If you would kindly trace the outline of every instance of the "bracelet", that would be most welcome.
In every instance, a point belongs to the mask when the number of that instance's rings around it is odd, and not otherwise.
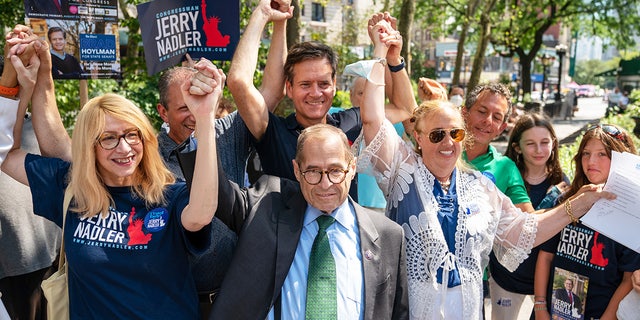
[[[534,307],[534,311],[547,311],[547,308],[545,304],[545,306],[537,305],[535,306]]]
[[[578,222],[579,220],[574,217],[576,216],[573,215],[571,203],[569,198],[566,202],[565,200],[564,207],[565,211],[569,217],[571,221],[571,223],[575,226]]]
[[[545,305],[546,307],[546,301],[536,301],[535,300],[534,305]]]
[[[539,299],[546,300],[546,296],[534,296],[534,299]]]
[[[405,61],[403,57],[400,57],[401,61],[399,65],[394,66],[388,65],[390,71],[396,73],[394,72],[398,72],[404,69],[405,67]]]
[[[18,95],[19,91],[19,86],[14,87],[10,88],[11,87],[0,86],[0,95],[14,97]]]
[[[387,66],[387,62],[386,58],[379,58],[375,57],[371,60],[375,60],[374,61],[383,65],[384,66],[382,67]]]

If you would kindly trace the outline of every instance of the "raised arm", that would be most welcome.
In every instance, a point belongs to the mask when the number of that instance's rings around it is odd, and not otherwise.
[[[14,144],[14,126],[16,123],[16,115],[18,111],[18,100],[15,100],[19,90],[17,76],[15,69],[7,58],[4,64],[2,75],[0,77],[0,84],[1,88],[0,93],[0,101],[2,104],[0,107],[0,165],[4,161],[8,153],[12,148]],[[7,35],[7,37],[3,57],[7,57],[12,46],[11,42],[7,41],[11,38],[12,33]],[[25,102],[20,103],[25,105]]]
[[[289,6],[285,0],[272,1],[268,0],[260,0],[257,7],[254,11],[236,49],[229,72],[228,85],[236,103],[240,114],[253,136],[257,139],[261,139],[265,132],[268,124],[268,115],[269,109],[265,98],[253,83],[253,78],[256,68],[261,37],[265,26],[270,21],[285,20],[291,17],[293,8]],[[271,2],[277,3],[278,7],[287,8],[286,13],[272,7]],[[267,95],[271,104],[276,96]],[[273,52],[273,57],[280,59],[282,58]]]
[[[286,40],[286,20],[278,20],[273,22],[273,31],[265,68],[260,91],[264,99],[267,108],[269,112],[273,112],[285,94],[284,88],[285,88],[284,72],[283,71],[287,53]]]
[[[216,137],[215,126],[215,114],[221,97],[225,79],[224,73],[207,60],[201,60],[194,66],[198,71],[193,77],[182,84],[182,94],[185,102],[196,119],[196,125],[195,133],[198,140],[198,150],[196,157],[189,204],[184,208],[181,218],[182,224],[185,229],[191,231],[197,231],[211,223],[218,203],[218,187]]]
[[[378,132],[385,118],[385,91],[384,78],[386,65],[379,63],[374,63],[371,70],[368,74],[368,76],[364,91],[363,104],[361,108],[361,114],[363,125],[363,131],[366,145],[370,143]],[[382,20],[368,26],[368,30],[374,46],[373,56],[377,58],[386,57],[388,48],[383,41],[390,37],[386,32],[390,26],[387,21]]]
[[[3,111],[8,107],[18,106],[17,110],[14,108],[12,112],[3,112],[0,119],[0,123],[2,123],[2,135],[5,136],[5,130],[8,130],[7,134],[14,137],[10,151],[6,154],[6,158],[2,163],[2,171],[6,173],[18,182],[28,185],[24,162],[26,152],[20,149],[20,139],[24,117],[28,104],[31,99],[34,89],[36,81],[36,77],[40,63],[38,56],[33,53],[33,43],[26,43],[24,47],[32,47],[27,51],[21,50],[23,56],[30,56],[26,66],[19,56],[15,54],[15,50],[9,53],[10,63],[5,64],[5,70],[10,69],[9,74],[13,73],[17,75],[16,80],[20,85],[19,101],[13,100],[7,97],[0,98]],[[5,127],[11,124],[14,133],[11,133],[11,128]],[[6,80],[5,73],[1,76]],[[5,146],[3,140],[2,144],[3,150]],[[9,39],[6,44],[12,43]]]
[[[385,83],[392,83],[392,85],[389,96],[390,103],[386,109],[386,117],[393,123],[401,122],[410,118],[417,104],[409,76],[406,70],[404,59],[400,56],[403,43],[403,37],[397,29],[397,20],[387,12],[375,14],[370,20],[370,22],[384,19],[389,22],[392,29],[386,32],[391,36],[387,42],[389,47],[386,56],[388,67],[385,73],[385,78],[391,78]]]
[[[34,48],[41,61],[34,93],[32,99],[32,109],[34,130],[43,156],[60,158],[67,161],[71,161],[71,140],[62,121],[57,105],[55,97],[54,84],[51,71],[51,57],[48,42],[40,40],[34,43]]]

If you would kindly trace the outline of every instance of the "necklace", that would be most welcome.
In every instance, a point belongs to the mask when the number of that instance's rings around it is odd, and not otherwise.
[[[446,194],[448,190],[451,183],[451,181],[450,179],[445,182],[438,180],[439,184],[440,183],[442,189]]]
[[[538,184],[546,179],[549,173],[545,170],[545,172],[541,175],[537,177],[531,177],[528,173],[525,179],[528,182],[531,184]]]

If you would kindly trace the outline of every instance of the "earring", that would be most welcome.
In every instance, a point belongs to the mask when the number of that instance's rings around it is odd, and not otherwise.
[[[521,162],[521,153],[517,153],[516,158],[516,164]]]
[[[554,159],[555,154],[553,150],[552,149],[550,156],[550,160],[553,161]]]

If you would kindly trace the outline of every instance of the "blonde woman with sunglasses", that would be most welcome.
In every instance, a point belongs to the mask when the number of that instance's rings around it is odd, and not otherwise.
[[[536,303],[534,311],[536,319],[550,319],[552,308],[552,292],[555,268],[560,268],[588,278],[588,287],[586,298],[582,296],[579,304],[572,303],[571,310],[587,319],[615,319],[619,303],[632,288],[631,278],[633,271],[640,268],[640,254],[614,241],[581,223],[577,222],[566,226],[553,238],[540,246],[535,272],[534,289]],[[574,158],[575,175],[569,190],[560,197],[566,199],[575,195],[585,184],[605,184],[610,171],[612,151],[636,153],[636,149],[629,134],[621,128],[611,124],[603,124],[589,128],[584,135]],[[574,283],[574,288],[585,286],[581,283]],[[573,289],[574,294],[581,291]]]
[[[524,214],[482,174],[463,165],[461,161],[462,145],[467,137],[461,113],[449,102],[431,101],[421,104],[414,112],[416,150],[404,142],[394,133],[392,125],[384,118],[384,62],[375,57],[384,57],[388,48],[386,42],[393,41],[396,31],[384,20],[368,27],[374,45],[374,60],[361,64],[369,69],[362,112],[364,140],[367,146],[359,158],[358,169],[373,174],[388,200],[387,215],[401,225],[405,230],[410,315],[411,319],[482,319],[482,274],[492,249],[502,264],[513,270],[526,258],[532,246],[542,243],[571,221],[571,216],[560,207],[538,215]],[[606,192],[593,190],[576,196],[580,201],[574,201],[571,215],[582,216],[598,198],[615,196]]]

